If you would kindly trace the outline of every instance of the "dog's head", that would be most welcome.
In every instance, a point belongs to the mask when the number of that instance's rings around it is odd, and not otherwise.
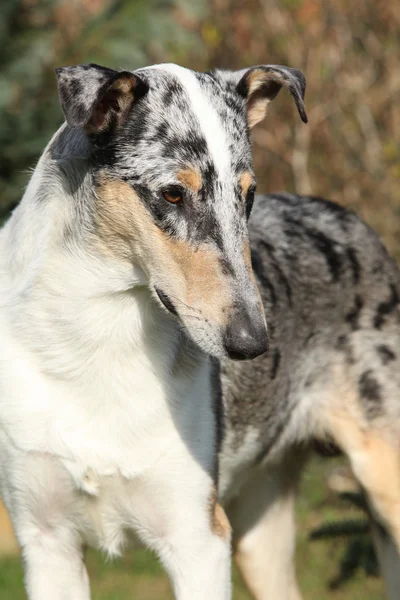
[[[199,73],[171,64],[146,68],[133,72],[117,72],[94,64],[57,69],[61,102],[68,124],[85,131],[92,145],[91,159],[95,185],[95,225],[103,250],[141,269],[147,285],[164,308],[181,320],[192,339],[207,353],[217,357],[252,358],[267,350],[267,332],[263,308],[252,270],[247,226],[255,191],[249,132],[250,128],[264,117],[268,104],[284,86],[291,92],[303,122],[307,120],[304,105],[305,78],[300,71],[279,66],[258,66],[238,72],[218,71],[211,73]]]

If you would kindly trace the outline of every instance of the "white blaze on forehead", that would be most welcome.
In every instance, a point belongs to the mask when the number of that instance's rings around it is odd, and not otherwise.
[[[192,111],[195,114],[207,144],[208,149],[212,157],[215,167],[221,178],[228,175],[230,170],[230,156],[227,136],[220,117],[214,107],[201,87],[199,82],[192,71],[174,64],[163,64],[161,65],[156,65],[152,68],[162,69],[172,74],[178,79],[185,91],[189,99]]]

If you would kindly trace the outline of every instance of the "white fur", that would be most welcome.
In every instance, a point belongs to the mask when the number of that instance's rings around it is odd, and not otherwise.
[[[214,108],[201,88],[193,72],[183,67],[173,64],[156,65],[151,68],[160,68],[169,72],[176,76],[185,90],[190,101],[192,111],[196,116],[205,139],[214,164],[222,181],[229,179],[232,176],[230,163],[231,159],[226,133],[220,118]]]
[[[63,227],[69,220],[69,198],[56,178],[51,178],[51,160],[46,150],[19,206],[0,235],[0,469],[2,492],[25,558],[27,587],[30,600],[86,600],[90,597],[87,576],[82,559],[82,548],[87,542],[113,554],[119,553],[133,530],[157,552],[171,576],[177,598],[184,600],[229,600],[229,540],[217,537],[211,531],[209,505],[213,484],[211,473],[216,449],[208,361],[202,358],[170,377],[180,340],[175,322],[156,305],[143,282],[143,273],[122,264],[96,258],[80,246],[67,250],[61,244]]]

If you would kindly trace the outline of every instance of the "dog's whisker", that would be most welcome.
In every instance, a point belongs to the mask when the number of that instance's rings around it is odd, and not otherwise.
[[[198,315],[193,315],[185,313],[179,313],[179,316],[182,317],[194,319],[196,319],[200,321],[202,321],[201,317],[196,316]]]
[[[184,306],[190,310],[192,310],[196,312],[201,312],[200,310],[187,304],[181,300],[181,299],[174,295],[169,294],[171,298],[177,301]]]

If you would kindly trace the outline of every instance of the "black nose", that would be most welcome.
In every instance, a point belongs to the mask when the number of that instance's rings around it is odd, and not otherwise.
[[[225,332],[225,348],[230,358],[236,360],[252,359],[266,352],[268,348],[268,335],[264,320],[261,314],[257,314],[254,318],[245,311],[240,311],[232,318]]]

